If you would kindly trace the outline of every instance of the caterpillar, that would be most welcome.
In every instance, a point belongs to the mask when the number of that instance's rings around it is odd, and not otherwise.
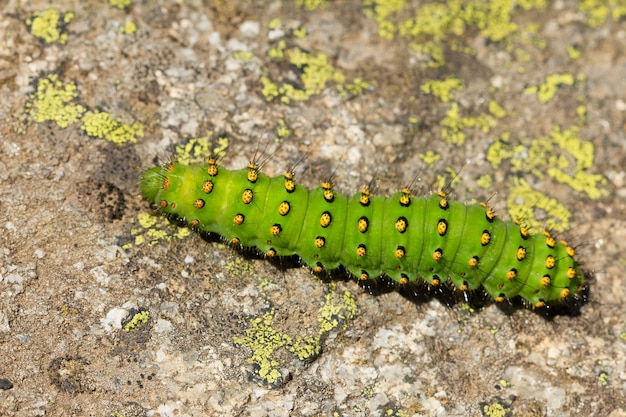
[[[430,291],[446,286],[466,295],[480,290],[498,303],[517,298],[528,308],[557,311],[558,306],[579,306],[586,302],[586,277],[575,257],[575,249],[562,240],[557,240],[547,231],[533,234],[519,221],[501,221],[485,203],[467,205],[449,199],[447,193],[441,191],[426,197],[415,197],[407,187],[389,197],[373,196],[368,187],[350,197],[334,191],[331,180],[314,189],[308,189],[295,181],[293,171],[272,178],[261,172],[255,161],[241,170],[227,170],[211,157],[206,164],[186,165],[174,160],[164,165],[147,169],[141,176],[141,193],[155,211],[187,224],[196,231],[217,234],[236,247],[255,247],[269,258],[297,256],[317,274],[343,267],[361,282],[385,276],[402,288],[417,283],[425,286]]]

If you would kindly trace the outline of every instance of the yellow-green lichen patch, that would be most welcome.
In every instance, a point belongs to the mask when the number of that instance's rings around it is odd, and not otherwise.
[[[238,277],[242,277],[251,276],[254,271],[253,264],[249,261],[241,257],[235,257],[234,261],[226,263],[224,266],[224,271],[233,276]],[[263,293],[264,284],[260,283],[261,291]]]
[[[331,291],[325,296],[325,302],[318,312],[319,333],[315,336],[299,335],[293,336],[277,330],[273,326],[275,311],[267,312],[261,317],[251,318],[245,337],[234,337],[234,343],[249,347],[252,351],[252,355],[247,362],[254,364],[257,369],[256,371],[261,380],[270,384],[277,384],[281,382],[280,363],[274,356],[276,351],[283,348],[302,361],[309,361],[318,356],[321,351],[320,341],[323,334],[333,330],[346,321],[354,318],[357,311],[357,305],[351,293],[346,291],[342,294],[335,293],[334,284],[330,284]]]
[[[460,184],[462,180],[460,175],[455,169],[451,167],[446,167],[446,174],[439,174],[436,176],[435,185],[439,190],[446,190],[453,189]]]
[[[119,32],[123,34],[129,35],[134,34],[137,30],[137,26],[132,20],[128,20],[120,27]]]
[[[123,9],[128,7],[131,5],[132,1],[133,0],[109,0],[109,4],[119,9]]]
[[[181,164],[188,165],[201,163],[205,163],[210,155],[219,160],[226,155],[226,151],[229,145],[229,139],[226,137],[221,137],[213,138],[213,132],[208,131],[205,136],[189,139],[185,144],[176,146],[175,153],[177,159]]]
[[[494,401],[488,404],[483,404],[482,412],[484,416],[489,417],[505,417],[509,415],[511,410],[509,407],[506,407],[498,401]]]
[[[300,39],[304,39],[307,37],[308,33],[308,32],[305,26],[302,26],[298,28],[293,30],[293,32],[292,32],[295,37]]]
[[[527,87],[524,91],[527,94],[536,94],[540,103],[545,104],[554,98],[559,87],[564,85],[569,86],[574,85],[575,80],[573,74],[569,73],[559,73],[555,74],[552,74],[546,77],[546,81],[540,85],[535,85]]]
[[[436,153],[432,151],[427,151],[426,153],[418,154],[419,159],[423,161],[429,168],[433,167],[435,163],[441,159],[441,155]]]
[[[72,102],[78,97],[76,84],[72,82],[64,83],[60,81],[57,74],[50,74],[52,75],[38,79],[36,92],[30,95],[29,101],[26,104],[26,110],[31,116],[35,122],[40,123],[47,121],[52,121],[62,128],[66,128],[71,124],[77,122],[86,109],[81,105]]]
[[[357,310],[357,305],[351,293],[347,291],[341,296],[341,299],[338,303],[336,299],[338,294],[334,290],[325,295],[325,304],[318,312],[317,320],[319,325],[320,335],[328,332],[338,327],[342,322],[345,327],[346,323],[346,320],[351,320],[355,317]],[[331,283],[331,289],[335,288]]]
[[[498,103],[494,100],[489,101],[489,113],[495,117],[499,119],[511,114],[511,113],[507,111]]]
[[[91,137],[102,138],[119,145],[136,142],[137,137],[143,137],[143,125],[140,123],[135,123],[131,125],[115,120],[109,113],[96,110],[90,110],[84,114],[82,121],[83,121],[81,128],[85,133]]]
[[[504,134],[491,145],[487,152],[487,159],[495,169],[505,160],[510,160],[513,172],[529,172],[541,179],[547,175],[577,191],[585,193],[590,199],[598,199],[608,194],[607,190],[601,187],[607,182],[603,175],[586,172],[593,166],[595,151],[592,143],[581,139],[578,135],[579,128],[575,127],[563,129],[559,126],[553,126],[552,131],[547,135],[531,139],[528,143],[512,145],[508,143],[510,135]]]
[[[324,8],[327,6],[328,0],[298,0],[297,3],[298,6],[310,11],[318,9]]]
[[[482,176],[477,180],[477,184],[482,188],[486,189],[490,189],[492,187],[493,183],[493,178],[491,175],[487,174]]]
[[[52,43],[58,43],[62,45],[66,43],[68,39],[68,35],[64,30],[65,26],[71,22],[75,16],[73,12],[69,12],[62,15],[56,8],[50,8],[43,11],[33,13],[32,17],[26,20],[26,24],[29,26],[31,34],[49,44]]]
[[[582,52],[581,49],[576,46],[570,44],[567,48],[567,52],[570,59],[574,60],[578,59],[582,56]]]
[[[587,19],[587,24],[594,28],[598,28],[604,24],[609,16],[615,21],[617,22],[626,15],[626,3],[622,0],[583,0],[578,3],[579,10],[584,13]]]
[[[131,228],[131,234],[134,238],[134,244],[129,243],[122,246],[125,249],[129,249],[133,246],[140,246],[146,243],[151,246],[158,244],[161,240],[179,239],[183,239],[191,235],[191,230],[186,227],[178,227],[173,235],[167,231],[171,229],[171,224],[166,218],[158,217],[148,213],[139,213],[135,221],[139,226]]]
[[[450,37],[457,37],[460,41],[467,30],[478,30],[482,36],[493,42],[506,41],[509,51],[513,41],[518,40],[524,43],[530,42],[539,47],[546,43],[536,36],[532,36],[527,39],[520,36],[521,29],[512,19],[517,8],[541,10],[547,6],[546,0],[495,0],[487,1],[481,0],[463,1],[454,0],[427,3],[415,8],[413,16],[407,19],[402,18],[402,10],[409,8],[404,0],[363,0],[363,11],[366,16],[375,20],[378,25],[380,37],[390,40],[397,34],[412,41],[411,48],[425,55],[425,65],[430,68],[444,65],[443,41],[453,44],[453,50],[472,54],[472,47],[451,42]],[[536,25],[531,24],[522,29],[527,33],[531,32]]]
[[[122,330],[125,332],[129,332],[134,330],[148,322],[150,316],[149,311],[145,310],[140,310],[135,312],[128,322],[123,325]]]
[[[385,411],[384,416],[387,417],[408,417],[414,414],[407,411],[403,409],[390,408],[386,410]]]
[[[274,48],[270,49],[268,55],[273,59],[286,61],[300,70],[298,74],[301,87],[296,87],[290,82],[277,83],[267,77],[261,77],[262,93],[268,102],[278,98],[284,105],[293,101],[303,101],[321,93],[328,84],[334,83],[341,94],[358,94],[370,87],[369,83],[359,77],[351,83],[346,83],[346,78],[344,74],[334,68],[329,62],[326,54],[319,52],[309,52],[296,47],[288,48],[285,40],[280,40]]]
[[[275,351],[291,343],[291,337],[273,328],[274,312],[271,311],[258,318],[254,318],[249,322],[249,327],[246,331],[246,337],[234,337],[234,343],[249,347],[252,351],[252,355],[248,360],[248,362],[258,367],[257,371],[260,378],[264,381],[270,384],[278,384],[281,380],[281,373],[279,369],[280,363],[272,357]]]
[[[465,129],[470,128],[479,128],[482,132],[487,133],[496,125],[495,119],[491,116],[485,113],[481,113],[479,116],[473,117],[462,117],[459,111],[459,107],[457,103],[452,103],[451,106],[446,115],[440,122],[441,132],[441,138],[448,143],[456,145],[464,145],[466,137]]]
[[[447,102],[455,98],[454,90],[458,91],[462,91],[465,89],[465,85],[461,79],[454,77],[449,77],[443,80],[430,80],[420,86],[421,91],[427,94],[431,94],[439,98],[442,102]]]
[[[507,202],[508,211],[512,219],[520,219],[526,227],[538,231],[546,229],[558,232],[562,232],[570,229],[570,224],[571,212],[562,204],[555,199],[548,196],[532,188],[525,180],[518,178],[513,178],[510,183],[510,187]],[[534,213],[542,211],[547,217],[545,220],[539,221]]]
[[[254,54],[252,52],[246,51],[234,51],[232,55],[233,55],[233,58],[237,59],[243,62],[249,62],[254,58]]]
[[[367,17],[372,18],[377,22],[379,34],[380,37],[388,40],[392,40],[397,32],[397,26],[389,19],[392,15],[406,7],[406,3],[405,0],[363,0],[364,13]]]
[[[548,140],[559,148],[557,152],[550,154],[549,160],[548,175],[560,182],[568,185],[573,189],[577,191],[586,193],[588,197],[595,200],[608,195],[608,191],[599,187],[606,183],[606,178],[599,174],[591,174],[585,171],[592,168],[595,154],[594,145],[590,142],[582,140],[578,135],[578,128],[574,127],[569,129],[561,130],[560,126],[555,126],[549,135]]]
[[[275,131],[277,136],[276,141],[280,143],[283,139],[287,138],[292,135],[293,131],[287,126],[286,122],[282,119],[281,119],[279,120],[278,120],[275,127]]]

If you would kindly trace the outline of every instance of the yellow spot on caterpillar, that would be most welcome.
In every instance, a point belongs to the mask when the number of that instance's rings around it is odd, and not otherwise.
[[[276,225],[271,226],[270,230],[270,234],[273,236],[277,236],[281,233],[282,229],[282,227],[278,224],[274,224]]]
[[[504,302],[506,298],[504,294],[500,294],[500,295],[494,298],[494,300],[496,303],[500,303]]]
[[[430,285],[434,287],[438,287],[439,286],[441,282],[439,277],[435,275],[436,276],[433,276],[431,281],[430,284]]]
[[[328,202],[332,202],[334,199],[334,194],[332,190],[332,183],[328,182],[324,182],[323,184],[322,182],[323,195],[324,199]]]
[[[314,244],[317,248],[321,248],[325,246],[325,238],[321,236],[317,236],[314,242]]]
[[[550,248],[554,248],[556,244],[555,239],[550,236],[549,236],[545,238],[546,245]]]
[[[318,262],[314,268],[313,267],[313,272],[317,274],[321,273],[323,270],[324,269],[322,264]]]
[[[401,217],[396,221],[395,226],[396,230],[401,233],[403,233],[407,230],[408,226],[408,222],[406,218],[402,217]]]
[[[556,262],[555,258],[551,255],[549,255],[546,257],[545,264],[546,268],[551,269],[555,267]]]
[[[199,220],[197,219],[193,219],[195,220],[192,220],[190,224],[191,228],[196,229],[198,229],[199,225]]]
[[[365,207],[366,206],[368,206],[370,202],[370,192],[367,188],[362,190],[361,195],[359,199],[360,204]]]
[[[216,160],[214,158],[210,158],[208,161],[208,165],[207,170],[208,175],[213,176],[217,176],[218,174],[218,168]]]
[[[405,257],[405,248],[400,246],[401,247],[397,247],[394,253],[394,256],[399,259],[401,259]]]
[[[510,269],[506,274],[506,278],[508,281],[512,281],[516,279],[517,275],[517,270],[515,269]]]
[[[169,187],[171,182],[169,177],[166,177],[163,182],[163,187],[162,185],[163,190],[168,190]]]
[[[570,292],[568,288],[564,288],[560,293],[560,297],[563,299],[568,297]]]
[[[243,224],[244,220],[244,215],[242,214],[236,214],[233,219],[233,223],[236,225],[240,225]]]
[[[490,231],[484,230],[481,236],[481,245],[483,246],[485,246],[490,243],[491,237]]]
[[[479,262],[479,258],[477,256],[473,256],[473,257],[469,259],[468,264],[471,268],[475,268],[477,267]]]
[[[290,211],[290,203],[286,201],[284,201],[279,204],[278,211],[281,216],[286,216]]]
[[[360,233],[365,233],[368,229],[369,224],[368,223],[368,219],[365,217],[361,217],[358,221],[358,229]]]
[[[204,181],[204,182],[202,186],[203,192],[207,194],[211,193],[214,187],[214,183],[212,181],[208,180]]]
[[[404,274],[402,274],[400,279],[399,282],[400,285],[406,285],[410,282],[409,281],[408,277]]]
[[[551,276],[546,274],[541,278],[540,283],[541,286],[546,287],[550,285],[551,283]]]
[[[432,256],[433,260],[438,261],[439,261],[442,259],[443,255],[443,250],[439,248],[434,251]]]
[[[545,302],[542,300],[541,300],[536,303],[535,304],[535,308],[543,308],[545,306]]]
[[[199,209],[203,208],[205,204],[204,200],[200,199],[196,199],[198,200],[195,200],[194,205],[195,208]]]
[[[362,257],[366,255],[366,249],[365,245],[362,244],[358,246],[356,250],[356,255],[360,257]]]
[[[574,279],[576,277],[577,273],[576,274],[576,269],[572,267],[569,267],[567,273],[567,277],[570,279]]]
[[[285,190],[289,193],[291,193],[295,190],[296,186],[296,184],[293,178],[293,173],[289,172],[285,172],[283,175],[285,180],[284,183]]]
[[[520,235],[523,239],[527,239],[529,237],[529,233],[528,229],[524,227],[520,227]]]
[[[526,250],[524,247],[520,246],[521,247],[518,247],[516,255],[518,261],[521,261],[525,259],[526,255]]]
[[[230,240],[230,244],[233,246],[239,246],[240,244],[240,239],[235,237]]]
[[[257,165],[253,162],[248,163],[248,169],[247,178],[249,182],[254,183],[258,180],[258,169]]]
[[[275,249],[272,248],[268,250],[266,254],[269,258],[272,258],[276,256],[276,254],[277,254]]]
[[[242,194],[242,200],[244,204],[249,204],[252,202],[253,198],[253,191],[250,189],[245,189],[243,193]]]
[[[447,223],[444,219],[440,219],[437,225],[437,231],[440,236],[444,236],[446,234],[447,230]]]
[[[329,212],[325,212],[321,215],[320,220],[320,225],[325,228],[329,226],[332,220],[331,214]]]
[[[369,279],[369,275],[366,271],[362,271],[360,277],[359,275],[359,280],[364,281],[368,280]]]
[[[399,201],[401,206],[406,207],[410,205],[411,201],[411,196],[412,194],[410,190],[405,188],[406,189],[401,190],[402,195],[400,197]]]

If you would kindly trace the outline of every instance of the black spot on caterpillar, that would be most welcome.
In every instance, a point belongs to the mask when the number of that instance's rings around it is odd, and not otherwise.
[[[219,235],[236,247],[255,247],[269,258],[297,256],[317,274],[342,267],[363,282],[385,276],[403,289],[415,284],[425,286],[430,293],[446,286],[466,296],[480,290],[498,303],[517,298],[526,306],[546,312],[576,314],[588,296],[585,275],[576,260],[574,249],[564,241],[557,241],[548,231],[533,235],[518,221],[503,221],[484,203],[467,205],[449,200],[446,193],[440,192],[424,198],[414,197],[409,189],[403,189],[390,197],[372,196],[367,188],[350,197],[334,191],[331,182],[324,182],[320,187],[310,190],[295,182],[293,172],[271,178],[261,172],[253,161],[245,169],[230,171],[219,165],[214,158],[202,165],[184,165],[176,161],[144,171],[141,178],[141,195],[159,212],[189,225],[195,230]]]

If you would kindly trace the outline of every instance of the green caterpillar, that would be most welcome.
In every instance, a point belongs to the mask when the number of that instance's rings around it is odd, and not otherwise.
[[[157,211],[186,223],[198,231],[218,234],[235,246],[255,247],[270,258],[298,255],[316,274],[342,266],[363,282],[385,275],[402,287],[415,283],[423,283],[431,290],[451,283],[455,290],[467,294],[482,287],[497,303],[516,297],[529,307],[549,309],[561,305],[581,304],[586,301],[585,276],[574,258],[575,250],[564,241],[556,241],[547,230],[541,234],[532,234],[518,222],[500,220],[486,204],[465,205],[448,199],[442,191],[425,198],[413,197],[410,190],[404,189],[389,197],[372,196],[367,188],[352,196],[336,193],[329,181],[310,191],[295,181],[292,172],[272,178],[260,172],[256,164],[251,162],[246,169],[231,171],[223,168],[212,157],[206,164],[189,166],[174,161],[164,166],[149,169],[141,176],[141,193]]]

